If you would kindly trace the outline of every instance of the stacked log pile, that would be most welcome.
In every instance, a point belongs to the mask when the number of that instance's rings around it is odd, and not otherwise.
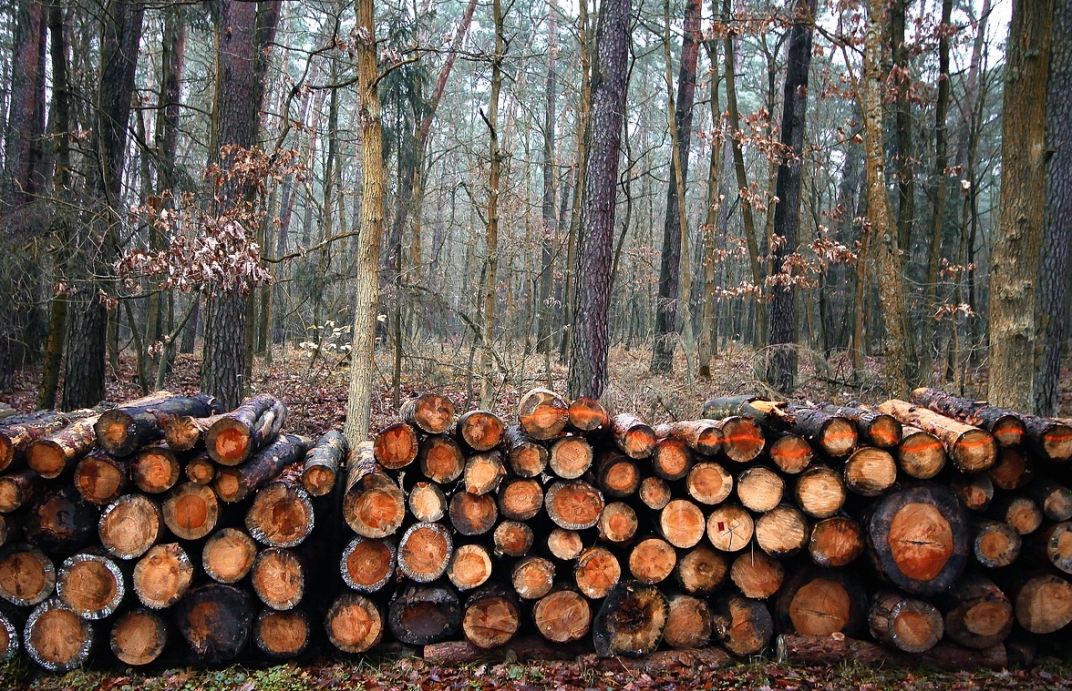
[[[288,659],[319,649],[363,654],[387,639],[422,648],[426,657],[464,660],[508,644],[550,655],[638,656],[717,644],[739,657],[770,649],[802,662],[842,658],[994,666],[1072,623],[1072,427],[1061,421],[1019,415],[930,390],[874,407],[799,406],[749,397],[716,398],[705,407],[706,418],[651,426],[632,413],[609,414],[598,402],[536,389],[521,397],[515,417],[475,409],[458,416],[449,398],[429,393],[406,401],[398,420],[353,450],[334,432],[314,443],[282,432],[287,408],[262,394],[222,415],[208,398],[159,394],[106,411],[56,419],[44,414],[0,425],[0,462],[6,444],[12,452],[0,480],[4,548],[0,552],[0,650],[13,655],[19,646],[47,669],[70,669],[99,649],[132,666],[167,659],[168,651],[213,663],[259,654]]]

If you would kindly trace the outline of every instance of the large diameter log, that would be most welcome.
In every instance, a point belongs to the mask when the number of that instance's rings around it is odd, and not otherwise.
[[[593,620],[592,633],[595,650],[600,657],[640,657],[655,651],[662,639],[669,616],[669,605],[664,595],[654,586],[628,581],[617,585],[607,596]]]
[[[453,635],[460,629],[462,617],[461,605],[454,589],[448,586],[408,584],[398,591],[389,603],[387,621],[392,635],[400,642],[411,645],[424,645],[442,640]]]
[[[507,475],[501,454],[495,450],[486,452],[475,453],[466,460],[462,481],[466,492],[478,495],[488,494],[496,491]]]
[[[31,469],[24,470],[7,474],[0,476],[0,513],[9,514],[31,503],[39,490],[41,485],[41,477]]]
[[[268,394],[262,393],[245,400],[234,410],[224,415],[214,422],[205,435],[206,450],[215,462],[225,466],[235,466],[241,464],[270,443],[279,433],[287,417],[288,410],[285,404]]]
[[[79,460],[75,468],[73,478],[74,485],[85,500],[98,505],[107,504],[119,497],[124,491],[129,480],[129,464],[124,460],[116,458],[100,450],[94,450]]]
[[[246,647],[255,613],[249,595],[244,591],[229,585],[210,583],[191,590],[178,606],[175,618],[177,628],[196,657],[204,662],[217,663],[233,660]]]
[[[71,554],[87,544],[91,540],[99,518],[99,508],[85,501],[72,486],[56,486],[42,493],[33,504],[24,518],[23,528],[26,539],[55,554]]]
[[[595,399],[584,397],[578,397],[569,404],[569,424],[575,429],[584,433],[598,432],[608,429],[610,422],[610,417],[605,407]]]
[[[377,605],[367,598],[356,593],[343,593],[337,597],[329,609],[325,619],[325,627],[329,641],[336,648],[343,652],[363,654],[379,643],[385,630],[383,614]]]
[[[643,420],[637,416],[629,413],[619,413],[611,418],[611,435],[618,448],[629,457],[636,459],[647,458],[651,456],[657,443],[657,439],[653,429]]]
[[[24,641],[26,654],[41,667],[52,672],[67,672],[80,667],[85,663],[94,649],[95,633],[91,622],[81,618],[57,599],[50,599],[40,604],[28,617],[25,628]]]
[[[641,483],[642,477],[638,462],[614,450],[604,453],[597,463],[596,473],[599,486],[607,498],[622,499],[632,496],[637,493]]]
[[[875,594],[872,599],[868,616],[869,629],[875,639],[889,646],[908,653],[921,653],[931,649],[941,640],[944,632],[944,624],[941,612],[932,604],[920,599],[908,597],[896,591],[884,590]]]
[[[185,540],[199,540],[215,530],[219,515],[219,504],[217,496],[211,487],[187,481],[170,491],[162,504],[162,514],[165,524],[175,537]]]
[[[709,595],[723,585],[728,575],[729,566],[724,556],[710,547],[701,544],[688,551],[679,558],[674,573],[675,582],[686,594],[702,597]]]
[[[675,547],[683,549],[694,547],[704,536],[706,528],[706,519],[700,508],[692,501],[685,499],[673,499],[659,513],[657,528],[658,532],[668,542]]]
[[[144,608],[136,608],[125,612],[115,620],[110,633],[110,648],[117,659],[130,666],[142,666],[151,664],[158,659],[166,647],[169,631],[167,621],[157,613]]]
[[[885,449],[892,449],[900,443],[902,434],[902,425],[897,419],[889,415],[855,407],[826,406],[821,410],[832,415],[849,419],[855,423],[859,436],[872,446]]]
[[[558,481],[551,484],[545,494],[545,508],[548,515],[557,526],[569,530],[581,530],[594,527],[597,523],[604,506],[604,500],[601,492],[590,484],[582,480]]]
[[[734,552],[739,551],[751,543],[754,533],[755,525],[751,514],[740,505],[727,503],[723,503],[715,507],[708,517],[707,522],[707,536],[710,543],[721,552]]]
[[[780,592],[775,606],[780,630],[807,635],[827,636],[836,633],[854,635],[863,629],[867,620],[867,595],[855,572],[845,569],[823,569],[809,567],[798,571],[786,581]]]
[[[976,561],[981,565],[987,568],[999,568],[1011,565],[1020,556],[1022,545],[1022,539],[1020,533],[1007,523],[980,518],[972,520],[972,550]]]
[[[806,548],[810,532],[810,528],[804,515],[793,507],[783,504],[760,516],[755,523],[755,542],[762,550],[775,558],[786,559],[796,555]]]
[[[39,438],[28,446],[26,453],[28,465],[45,479],[54,479],[73,468],[79,459],[93,448],[95,441],[93,426],[98,418],[94,416],[79,420],[55,432]]]
[[[160,446],[148,446],[137,451],[130,464],[130,472],[132,480],[139,490],[145,493],[154,494],[160,494],[169,490],[176,485],[182,473],[182,466],[176,453],[168,447]]]
[[[456,428],[456,434],[461,442],[471,449],[478,452],[488,451],[499,446],[502,442],[505,429],[505,425],[502,419],[493,412],[481,410],[470,410],[459,417]]]
[[[795,665],[813,665],[830,666],[846,661],[871,667],[882,667],[892,665],[912,670],[924,667],[933,667],[948,670],[1003,669],[1007,667],[1009,660],[1004,646],[999,645],[983,650],[965,648],[954,644],[940,643],[930,650],[917,654],[902,654],[871,642],[844,637],[822,636],[781,635],[776,643],[778,660]]]
[[[251,537],[266,546],[288,548],[297,546],[306,540],[315,528],[315,514],[312,499],[301,485],[275,480],[256,492],[253,502],[245,516],[245,526]]]
[[[1034,540],[1034,546],[1037,553],[1049,563],[1065,574],[1072,574],[1072,521],[1066,521],[1049,526],[1040,531]]]
[[[660,425],[655,428],[656,436],[660,439],[671,437],[683,440],[694,452],[707,456],[717,455],[724,447],[723,433],[714,420],[699,419],[701,420],[681,421]]]
[[[477,495],[462,491],[458,491],[452,496],[448,511],[451,525],[459,534],[469,537],[486,534],[493,529],[498,517],[498,510],[495,498],[491,495]]]
[[[563,585],[554,587],[551,592],[538,600],[533,606],[532,616],[537,631],[547,640],[553,643],[563,644],[578,641],[589,633],[592,620],[591,606],[586,598],[573,588]]]
[[[263,604],[270,608],[281,611],[292,610],[302,601],[309,586],[307,569],[302,559],[294,551],[284,548],[270,548],[259,552],[250,572],[250,577],[254,592]]]
[[[765,600],[779,591],[785,579],[785,569],[782,563],[760,550],[750,550],[738,556],[734,561],[730,570],[730,579],[746,598]]]
[[[606,547],[594,546],[581,553],[577,559],[574,568],[574,577],[576,585],[583,595],[591,599],[600,599],[606,597],[619,581],[621,576],[621,567],[617,558]]]
[[[936,484],[922,484],[887,494],[872,505],[867,527],[867,541],[872,561],[881,575],[894,585],[912,594],[931,595],[943,592],[950,588],[963,571],[970,547],[970,525],[967,512],[950,491]]]
[[[795,504],[808,516],[819,519],[828,518],[840,511],[846,500],[846,489],[842,475],[829,466],[815,465],[798,476],[794,490]]]
[[[420,447],[418,436],[414,428],[406,422],[395,422],[377,433],[374,442],[374,452],[376,460],[386,469],[400,469],[409,465],[417,458]]]
[[[187,594],[193,580],[194,568],[185,550],[177,543],[156,544],[138,561],[134,568],[132,581],[133,589],[143,605],[151,609],[163,609],[173,606]]]
[[[221,412],[216,399],[206,394],[191,396],[179,396],[167,391],[158,391],[145,397],[128,402],[101,414],[94,426],[98,445],[107,453],[120,457],[130,455],[140,446],[163,436],[162,423],[170,418],[184,417],[204,418]]]
[[[471,593],[466,599],[461,626],[463,634],[470,643],[482,649],[490,649],[504,645],[511,640],[521,624],[521,611],[516,596],[506,586],[496,583],[487,585]]]
[[[878,405],[878,411],[894,416],[903,423],[916,427],[935,436],[941,440],[949,456],[960,471],[969,474],[981,472],[989,469],[997,460],[997,443],[989,432],[942,415],[927,408],[919,407],[905,401],[893,399]]]
[[[932,434],[911,426],[905,425],[902,429],[902,437],[896,451],[897,463],[902,472],[910,477],[918,479],[930,479],[934,477],[945,467],[947,456],[945,449],[940,439]]]
[[[487,547],[478,543],[470,543],[456,547],[447,570],[448,579],[458,590],[463,592],[477,588],[487,583],[493,572],[494,567],[491,553]]]
[[[514,477],[507,480],[500,486],[497,496],[497,502],[501,515],[507,519],[517,521],[527,521],[538,515],[544,504],[544,488],[538,479]]]
[[[848,490],[866,497],[876,497],[888,490],[897,480],[897,467],[896,462],[890,453],[882,449],[873,447],[862,447],[854,452],[845,462],[843,470],[843,476],[845,485]]]
[[[340,561],[340,570],[345,584],[357,592],[370,593],[377,592],[384,588],[395,574],[397,547],[391,538],[373,539],[355,536],[343,550]]]
[[[550,446],[548,466],[557,477],[568,480],[582,477],[592,466],[594,459],[594,453],[592,447],[584,437],[569,435],[555,440]]]
[[[910,394],[913,402],[941,414],[987,430],[993,434],[998,444],[1003,447],[1019,446],[1025,439],[1028,430],[1018,414],[1002,408],[988,405],[985,401],[977,401],[952,395],[937,389],[927,388],[917,388]]]
[[[847,516],[835,516],[817,522],[812,528],[808,544],[809,556],[816,565],[829,568],[845,566],[851,563],[863,554],[865,547],[864,531],[858,522]]]
[[[215,581],[225,584],[233,584],[243,579],[251,570],[258,554],[257,546],[252,537],[237,528],[227,527],[215,533],[206,541],[202,550],[202,567],[206,574]]]
[[[399,571],[410,580],[420,583],[429,583],[439,578],[445,573],[453,552],[453,542],[450,530],[444,525],[437,523],[417,523],[408,528],[399,542],[397,555]]]
[[[0,549],[0,597],[19,607],[28,607],[37,605],[43,602],[53,594],[56,581],[56,572],[52,560],[37,547],[27,544],[13,544]]]
[[[80,553],[68,558],[61,567],[56,579],[56,596],[61,602],[78,616],[88,620],[102,619],[113,614],[125,597],[126,592],[124,578],[117,564],[106,556],[92,553]]]
[[[668,598],[669,616],[665,628],[663,642],[671,648],[690,649],[704,647],[709,641],[712,634],[712,618],[710,608],[706,600],[685,594],[676,594]]]
[[[714,637],[733,655],[743,657],[760,652],[770,644],[774,629],[772,617],[766,605],[760,601],[746,598],[736,593],[728,593],[717,596],[712,604]]]
[[[348,453],[349,448],[345,438],[339,431],[332,430],[320,437],[311,449],[307,453],[303,462],[302,477],[302,485],[309,494],[314,497],[326,496],[333,490],[341,467]]]
[[[555,438],[564,430],[569,421],[569,405],[561,396],[547,389],[536,388],[527,392],[520,398],[517,409],[517,415],[521,429],[529,436],[537,440],[547,440]]]
[[[309,615],[301,608],[288,611],[278,611],[264,608],[258,615],[253,627],[252,635],[255,644],[258,649],[271,657],[282,659],[296,658],[305,652],[311,641],[312,627]]]
[[[424,394],[405,400],[400,409],[400,417],[405,422],[428,434],[442,434],[447,432],[454,422],[455,410],[453,402],[447,397],[435,394]]]
[[[163,531],[163,518],[161,508],[155,501],[141,494],[126,494],[117,499],[104,509],[100,517],[97,527],[100,542],[107,552],[121,559],[132,559],[140,557],[155,544]]]
[[[1072,458],[1072,423],[1029,415],[1022,415],[1021,418],[1026,426],[1028,439],[1031,447],[1045,458],[1054,462],[1065,462]]]
[[[273,441],[259,450],[240,465],[220,468],[214,481],[214,486],[219,497],[222,501],[230,503],[241,501],[276,477],[286,466],[301,460],[308,447],[308,440],[297,435],[281,434]]]
[[[1015,593],[1013,599],[1016,621],[1028,632],[1034,634],[1047,634],[1055,632],[1072,623],[1072,583],[1061,577],[1051,574],[1041,574],[1033,577],[1024,582]]]
[[[425,438],[420,444],[417,457],[421,471],[427,479],[440,484],[448,484],[458,479],[462,475],[465,465],[465,458],[461,448],[455,440],[445,435],[432,435]]]
[[[15,469],[17,465],[21,465],[24,452],[34,441],[59,431],[71,424],[72,415],[54,411],[38,411],[33,414],[9,417],[0,424],[0,472]]]
[[[665,540],[655,537],[650,537],[639,541],[629,552],[628,566],[633,578],[642,583],[651,585],[660,583],[668,578],[674,572],[677,562],[677,554],[673,546]]]
[[[748,509],[757,513],[763,513],[769,511],[781,503],[785,487],[785,483],[781,476],[770,469],[763,466],[751,466],[737,476],[736,488],[739,501]]]
[[[382,467],[375,461],[372,442],[363,442],[351,450],[347,471],[342,510],[344,520],[356,534],[370,538],[383,538],[394,534],[399,528],[405,515],[405,498],[400,488],[383,471]]]
[[[186,416],[181,416],[168,419],[164,424],[164,436],[168,447],[177,452],[189,451],[204,447],[205,436],[210,428],[223,416],[218,414],[210,417],[201,418]]]
[[[652,471],[661,478],[671,482],[682,479],[688,474],[693,462],[692,451],[683,440],[672,437],[667,437],[657,441],[651,453],[650,463]]]
[[[420,522],[437,522],[447,515],[448,507],[448,500],[438,484],[426,481],[418,481],[411,489],[407,498],[407,507],[415,519]],[[542,506],[542,490],[541,488],[540,502]]]
[[[957,644],[973,649],[987,649],[1004,642],[1011,632],[1014,624],[1013,607],[1007,595],[991,581],[978,573],[968,572],[943,596],[942,603],[945,610],[944,625],[946,636]]]
[[[516,476],[528,478],[538,477],[546,468],[549,458],[549,453],[546,447],[537,440],[527,434],[518,425],[507,428],[504,434],[504,443],[507,454],[507,460],[511,470]]]

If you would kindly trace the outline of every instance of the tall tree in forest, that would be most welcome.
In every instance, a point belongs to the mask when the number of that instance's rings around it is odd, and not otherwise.
[[[1072,288],[1072,227],[1067,220],[1072,217],[1072,94],[1067,87],[1072,81],[1072,3],[1055,3],[1052,25],[1052,43],[1046,99],[1046,150],[1052,153],[1046,172],[1045,213],[1041,259],[1038,273],[1039,281],[1036,298],[1038,327],[1034,392],[1034,406],[1037,414],[1054,415],[1057,411],[1061,358],[1067,337],[1070,304],[1069,293]]]
[[[668,372],[672,370],[678,324],[679,293],[681,286],[679,267],[682,260],[682,241],[687,238],[687,223],[684,198],[687,183],[698,56],[701,38],[700,25],[702,10],[702,0],[687,0],[684,15],[684,26],[676,98],[670,81],[669,34],[664,38],[664,50],[666,54],[666,78],[673,116],[670,122],[671,144],[670,172],[664,220],[662,252],[660,264],[656,327],[651,366],[651,372]],[[665,19],[669,25],[669,0],[665,0]]]
[[[782,392],[790,392],[794,387],[797,371],[797,352],[791,347],[795,342],[796,310],[792,259],[797,253],[805,120],[807,107],[808,81],[812,49],[812,30],[816,9],[816,0],[798,0],[789,40],[787,73],[785,82],[780,141],[782,148],[776,183],[777,203],[774,214],[774,238],[771,249],[773,257],[772,277],[774,281],[769,312],[769,337],[770,353],[766,378],[771,386]]]
[[[557,84],[557,21],[558,11],[555,0],[547,0],[548,63],[545,87],[545,107],[542,131],[543,145],[542,155],[541,262],[539,278],[539,300],[536,311],[537,325],[537,350],[545,355],[545,366],[550,377],[550,355],[553,346],[550,341],[551,327],[554,312],[551,307],[551,300],[554,266],[554,238],[557,225],[555,210],[555,177],[554,164],[555,108]]]
[[[991,257],[989,312],[990,346],[988,399],[994,405],[1025,411],[1034,410],[1033,386],[1036,349],[1035,297],[1043,230],[1047,154],[1045,144],[1045,109],[1055,0],[1014,0],[1006,56],[1002,135],[1002,179],[1000,203],[1001,212]]]
[[[217,54],[218,68],[214,133],[210,159],[224,169],[230,169],[241,155],[241,150],[253,147],[258,142],[260,117],[263,106],[268,63],[281,9],[281,0],[254,2],[223,0],[219,24]],[[229,290],[218,287],[210,288],[200,382],[203,391],[216,397],[224,408],[231,408],[239,403],[248,385],[243,376],[246,370],[247,297],[243,285]],[[230,183],[219,195],[224,204],[239,207],[255,204],[255,188],[246,181]],[[245,233],[252,233],[254,228],[245,228]]]
[[[701,301],[700,330],[698,342],[698,375],[706,379],[711,379],[711,362],[717,346],[717,326],[715,322],[716,284],[716,271],[718,243],[717,231],[722,203],[720,191],[721,164],[725,154],[725,148],[719,125],[723,115],[719,103],[719,88],[718,41],[711,39],[704,44],[710,64],[710,110],[712,129],[709,136],[710,156],[708,168],[706,216],[703,226],[703,285]]]
[[[630,39],[631,0],[604,0],[600,8],[596,33],[596,58],[591,77],[592,101],[586,147],[587,154],[581,223],[577,246],[576,289],[576,312],[571,340],[567,391],[570,397],[586,396],[597,398],[603,394],[607,381],[607,361],[609,350],[609,307],[616,191],[627,82],[627,61]]]
[[[895,129],[896,155],[894,159],[898,189],[897,223],[899,247],[906,252],[912,247],[912,234],[915,211],[915,161],[912,149],[912,107],[909,91],[911,84],[908,55],[909,49],[905,41],[905,34],[910,0],[893,0],[890,4],[890,22],[891,50],[893,61],[889,83],[893,84],[896,92]]]
[[[62,408],[70,409],[92,406],[104,398],[107,313],[102,294],[111,288],[107,282],[118,247],[117,229],[120,222],[120,208],[130,112],[145,8],[144,3],[136,0],[108,0],[102,15],[99,81],[96,97],[92,156],[87,173],[88,186],[93,199],[89,212],[93,217],[81,225],[81,236],[76,240],[79,256],[76,261],[81,280],[74,293],[73,314],[69,328]]]
[[[375,379],[374,353],[379,295],[378,267],[380,248],[384,227],[384,193],[385,181],[381,116],[378,89],[378,68],[373,0],[356,0],[356,26],[353,34],[357,65],[360,109],[358,114],[362,143],[361,230],[358,242],[356,283],[354,291],[355,308],[346,419],[344,433],[352,448],[367,439],[370,425],[372,396]]]

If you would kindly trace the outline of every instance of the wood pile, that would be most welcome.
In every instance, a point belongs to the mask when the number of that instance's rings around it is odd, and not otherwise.
[[[1072,426],[920,389],[911,402],[888,401],[874,408],[794,405],[748,397],[717,398],[705,406],[705,419],[651,426],[632,413],[609,414],[596,400],[569,400],[537,388],[521,397],[515,417],[474,409],[458,416],[450,399],[431,393],[407,400],[395,422],[352,450],[336,431],[315,442],[283,432],[287,407],[264,393],[223,414],[207,396],[179,397],[163,392],[105,411],[21,416],[0,424],[0,655],[26,654],[48,670],[70,670],[98,652],[132,666],[173,659],[177,655],[211,663],[260,655],[287,659],[316,651],[366,652],[386,640],[423,647],[426,658],[464,660],[509,644],[552,656],[593,651],[603,657],[659,655],[717,644],[737,657],[770,649],[801,663],[848,657],[952,666],[999,665],[1072,622]]]

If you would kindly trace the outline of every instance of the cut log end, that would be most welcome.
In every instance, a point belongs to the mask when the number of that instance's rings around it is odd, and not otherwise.
[[[344,593],[335,600],[325,617],[325,626],[329,640],[333,646],[344,652],[357,654],[367,652],[382,639],[385,627],[382,612],[371,600],[355,593]]]
[[[253,539],[246,533],[235,528],[223,528],[207,540],[202,551],[202,565],[206,574],[216,581],[225,584],[232,584],[241,580],[250,572],[257,556],[257,546]]]
[[[49,600],[40,604],[30,615],[26,623],[24,641],[27,654],[39,665],[48,671],[57,672],[66,672],[82,666],[92,651],[94,640],[93,628],[90,622],[80,618],[70,609],[55,600]]]
[[[143,605],[151,609],[165,609],[175,604],[187,594],[194,576],[194,568],[186,553],[178,543],[165,543],[152,546],[136,564],[133,573],[133,587]]]
[[[351,588],[359,592],[370,593],[382,590],[393,576],[395,571],[397,548],[393,541],[389,539],[378,540],[355,536],[342,552],[340,569],[345,583]]]
[[[110,646],[113,653],[123,663],[133,666],[143,666],[155,662],[163,652],[168,639],[168,628],[164,618],[148,609],[138,608],[125,613],[115,621],[110,634]]]
[[[613,589],[603,603],[593,622],[592,631],[596,653],[602,657],[614,657],[619,656],[640,657],[655,651],[662,639],[670,614],[669,603],[657,588],[637,583],[622,583]]]

